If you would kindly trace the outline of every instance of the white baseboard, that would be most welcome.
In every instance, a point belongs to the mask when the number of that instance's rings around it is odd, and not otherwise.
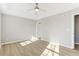
[[[72,46],[67,45],[63,44],[59,44],[59,45],[67,48],[74,49],[74,47]],[[52,41],[45,40],[44,41],[50,42]],[[54,43],[53,41],[52,43]]]
[[[0,44],[2,45],[10,44],[20,42],[28,41],[28,40],[19,40],[17,41],[6,42]],[[29,42],[30,41],[31,41],[30,39]]]
[[[6,42],[0,44],[2,45],[14,43],[25,41],[27,40],[18,40],[18,41]]]
[[[79,43],[74,43],[78,45],[79,45]]]
[[[74,47],[69,45],[63,44],[61,44],[59,45],[67,48],[74,49]]]
[[[28,40],[17,40],[19,41],[15,41],[9,42],[1,43],[1,45],[9,44],[14,43],[26,41]],[[73,47],[67,46],[63,44],[59,45],[62,46],[73,49]],[[49,42],[51,41],[45,40],[43,40]],[[79,44],[79,43],[75,43],[75,44]]]
[[[41,39],[41,40],[49,42],[49,40],[47,40]]]

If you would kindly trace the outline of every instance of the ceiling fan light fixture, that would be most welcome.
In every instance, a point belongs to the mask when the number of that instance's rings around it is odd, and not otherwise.
[[[40,10],[36,8],[35,11],[38,12]]]
[[[34,8],[37,13],[39,10],[38,4],[37,2],[35,7],[36,8]]]

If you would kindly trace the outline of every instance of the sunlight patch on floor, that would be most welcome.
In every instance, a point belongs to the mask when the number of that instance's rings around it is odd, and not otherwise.
[[[50,42],[49,44],[41,55],[42,56],[59,56],[59,44],[58,43],[54,43]]]
[[[20,43],[21,46],[25,46],[37,40],[38,40],[37,37],[32,36],[32,38],[30,40],[26,41]]]
[[[27,45],[28,44],[33,43],[30,41],[24,41],[26,42],[21,42],[20,45],[23,46]]]
[[[52,56],[53,54],[53,52],[47,49],[45,49],[43,53],[42,52],[41,56]]]
[[[31,41],[33,42],[37,40],[38,40],[38,38],[33,36],[32,35]]]

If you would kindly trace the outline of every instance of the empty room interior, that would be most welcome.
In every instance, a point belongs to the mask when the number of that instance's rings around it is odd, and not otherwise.
[[[79,4],[77,3],[0,3],[0,56],[79,56],[79,32],[78,34],[79,30]]]

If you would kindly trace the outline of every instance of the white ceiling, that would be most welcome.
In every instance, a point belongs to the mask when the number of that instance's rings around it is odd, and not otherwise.
[[[72,9],[79,7],[79,4],[72,3],[74,4],[70,3],[39,3],[40,12],[39,10],[38,14],[36,14],[33,8],[34,8],[35,4],[33,3],[2,3],[0,4],[1,10],[1,12],[6,14],[18,16],[27,18],[31,19],[36,20],[46,17],[60,13],[71,10]]]

